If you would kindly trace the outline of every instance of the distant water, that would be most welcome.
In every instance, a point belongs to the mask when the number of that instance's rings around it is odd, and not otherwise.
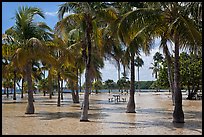
[[[157,90],[151,89],[141,89],[139,92],[155,92]],[[98,90],[98,92],[108,93],[109,91],[108,89],[101,89],[103,90]],[[63,92],[66,93],[71,93],[71,90],[69,89],[64,89]],[[160,89],[160,92],[169,92],[169,90],[167,89]],[[119,92],[119,90],[117,89],[112,90],[110,92],[116,93],[114,92]],[[16,93],[21,93],[21,90],[20,89],[16,89]],[[13,93],[13,88],[11,91],[9,88],[9,92],[10,94]],[[123,93],[129,92],[129,90],[127,91],[123,91]],[[2,89],[2,93],[4,93],[4,89]],[[135,91],[136,92],[138,92],[138,90],[137,88]],[[84,90],[80,91],[82,92],[86,91]],[[92,90],[92,92],[95,92],[95,90]],[[185,90],[182,90],[183,93]]]

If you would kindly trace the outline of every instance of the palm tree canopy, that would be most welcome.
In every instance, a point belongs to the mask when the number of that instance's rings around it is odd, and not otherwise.
[[[134,66],[141,67],[144,65],[144,61],[141,59],[143,58],[141,58],[138,56],[137,56],[134,63],[136,65]]]

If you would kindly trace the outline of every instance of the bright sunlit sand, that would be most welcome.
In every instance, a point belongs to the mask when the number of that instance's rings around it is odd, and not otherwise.
[[[35,114],[27,115],[25,111],[27,103],[27,95],[21,100],[19,94],[16,101],[12,101],[12,94],[8,99],[3,94],[2,99],[2,134],[5,135],[72,135],[70,134],[79,135],[202,135],[202,100],[185,100],[186,96],[187,95],[183,94],[183,108],[185,119],[185,124],[172,124],[172,118],[173,108],[171,100],[171,95],[168,93],[161,93],[149,92],[147,93],[135,93],[136,113],[125,113],[129,96],[130,95],[120,95],[126,99],[126,102],[109,102],[108,99],[113,94],[104,93],[96,94],[92,94],[89,96],[90,100],[90,108],[88,112],[90,122],[80,122],[81,109],[79,104],[72,103],[71,93],[64,94],[64,99],[61,103],[61,107],[57,107],[57,95],[53,96],[53,99],[49,99],[49,97],[38,94],[34,94],[35,102],[34,101],[35,110]],[[80,95],[80,103],[83,99],[83,95]]]

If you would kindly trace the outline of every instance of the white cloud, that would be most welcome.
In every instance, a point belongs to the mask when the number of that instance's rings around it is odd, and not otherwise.
[[[45,15],[50,16],[57,16],[57,11],[55,12],[45,12]]]
[[[57,15],[58,11],[54,12],[45,12],[45,15],[55,17],[56,16],[57,18],[58,13]],[[67,11],[64,15],[64,17],[65,17],[69,15],[74,13],[67,13]]]

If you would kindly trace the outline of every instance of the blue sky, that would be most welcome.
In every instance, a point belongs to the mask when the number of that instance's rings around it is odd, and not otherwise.
[[[37,7],[42,9],[45,15],[45,19],[42,19],[36,16],[36,21],[43,21],[47,23],[52,29],[58,20],[57,14],[58,8],[59,5],[65,3],[63,2],[2,2],[2,33],[3,33],[9,28],[14,25],[15,21],[15,20],[11,18],[15,16],[15,12],[17,11],[19,6],[32,6]],[[141,68],[140,69],[140,80],[155,80],[155,79],[152,75],[152,70],[149,69],[150,66],[153,61],[153,56],[158,50],[161,54],[162,52],[163,51],[158,49],[159,42],[160,41],[156,40],[154,49],[152,49],[151,53],[149,56],[145,56],[142,52],[141,56],[144,62],[144,66]],[[117,81],[117,75],[118,77],[117,70],[117,69],[114,64],[109,62],[110,61],[105,61],[105,67],[101,70],[102,74],[103,81],[107,80],[108,79],[112,79],[115,81]],[[137,79],[137,72],[136,74],[136,81]],[[84,75],[83,78],[82,83],[84,80]]]
[[[45,21],[52,29],[57,21],[58,21],[57,14],[56,12],[58,11],[58,5],[65,3],[63,2],[2,2],[2,33],[4,33],[6,29],[7,29],[14,25],[15,21],[15,20],[11,18],[15,16],[15,12],[17,11],[19,6],[30,6],[37,7],[42,9],[45,15],[45,19],[41,19],[41,18],[36,16],[36,20]]]

